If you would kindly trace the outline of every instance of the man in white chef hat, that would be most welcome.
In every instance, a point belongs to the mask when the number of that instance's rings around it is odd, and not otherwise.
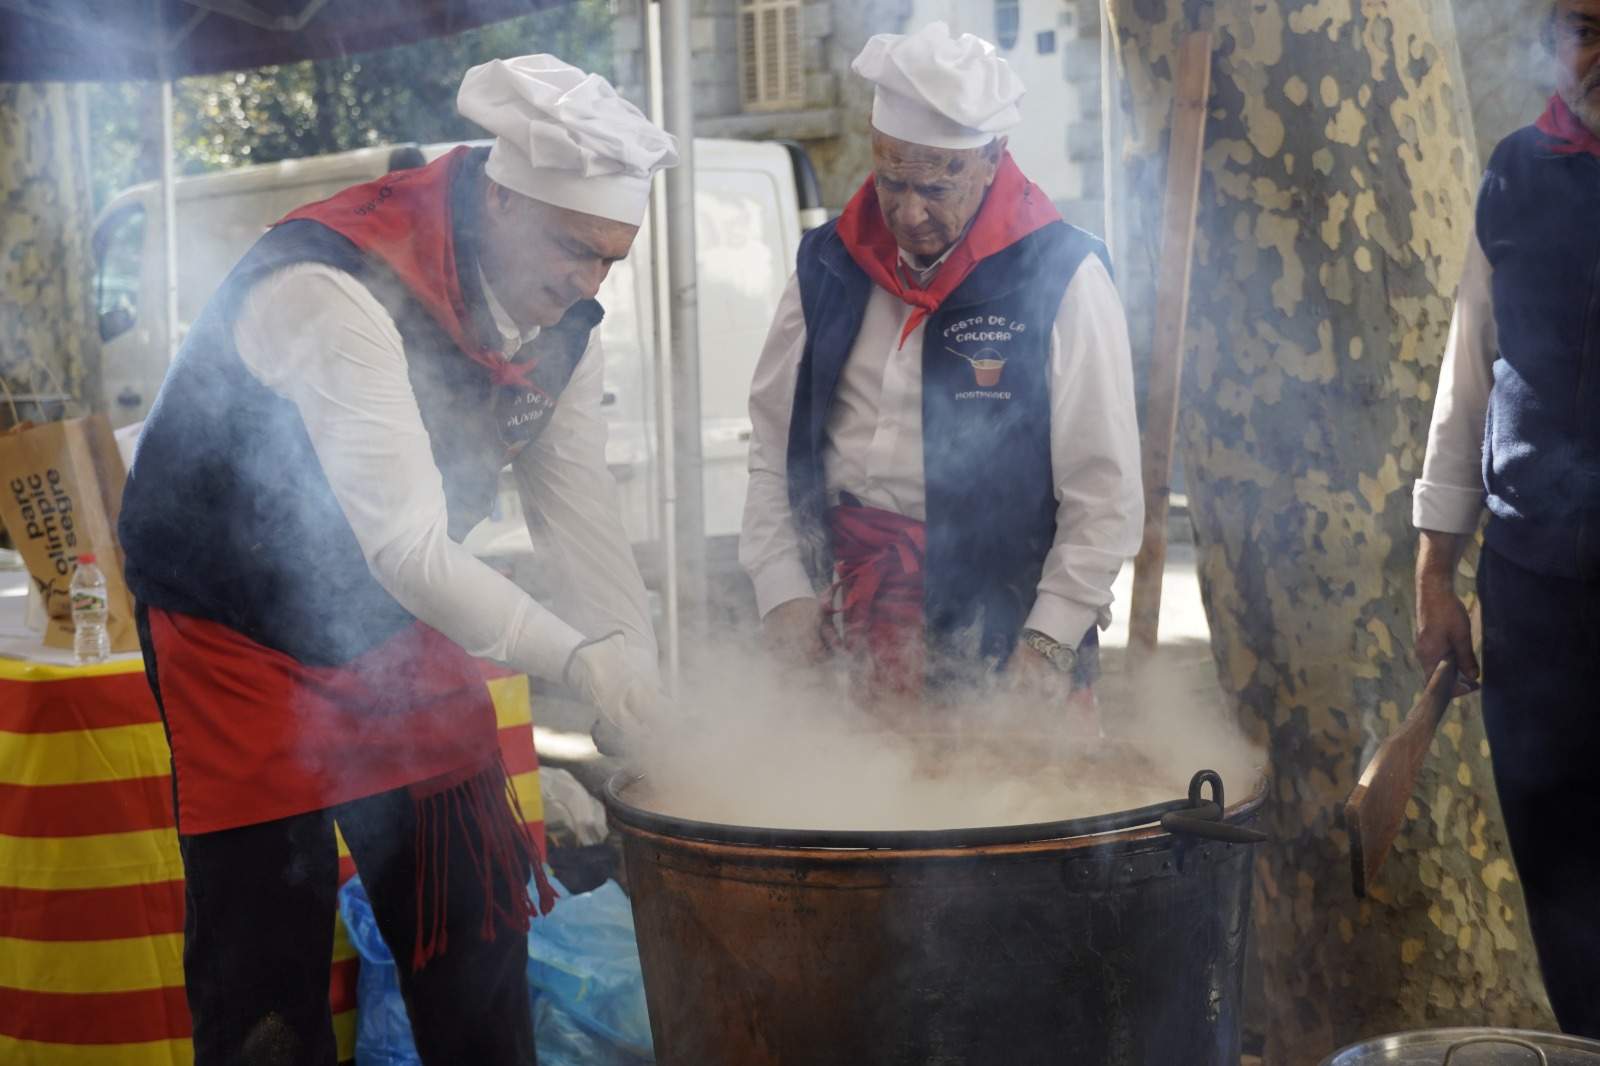
[[[807,233],[756,371],[750,402],[754,430],[741,551],[772,643],[815,662],[844,642],[866,697],[960,695],[967,683],[1000,678],[1044,702],[1090,706],[1097,628],[1109,624],[1112,579],[1141,543],[1142,503],[1134,394],[1124,315],[1100,241],[1062,222],[1047,196],[1023,175],[1007,151],[1006,132],[1018,123],[1023,86],[992,44],[936,22],[912,34],[874,36],[852,65],[876,89],[871,116],[873,172],[837,221]]]
[[[497,137],[491,149],[458,148],[423,168],[398,172],[293,212],[254,245],[208,304],[175,361],[138,444],[119,524],[149,677],[171,739],[179,842],[186,874],[185,970],[197,1065],[336,1062],[328,993],[339,863],[333,827],[340,827],[398,971],[423,1062],[525,1065],[534,1061],[525,975],[530,873],[543,911],[554,900],[540,867],[543,828],[515,798],[532,780],[532,753],[504,758],[479,658],[570,685],[595,705],[613,737],[646,733],[660,708],[652,623],[606,464],[596,290],[633,243],[655,171],[676,162],[675,144],[600,78],[543,54],[487,63],[466,73],[458,109]],[[474,557],[460,541],[494,506],[499,472],[511,463],[559,597],[543,605]]]

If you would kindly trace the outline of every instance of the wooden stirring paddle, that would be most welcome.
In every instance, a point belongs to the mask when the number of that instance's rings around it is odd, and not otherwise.
[[[1437,665],[1423,693],[1397,729],[1381,743],[1345,804],[1345,823],[1350,835],[1353,884],[1356,897],[1365,899],[1389,853],[1405,818],[1405,807],[1412,794],[1436,730],[1454,695],[1459,679],[1455,656],[1449,655]]]

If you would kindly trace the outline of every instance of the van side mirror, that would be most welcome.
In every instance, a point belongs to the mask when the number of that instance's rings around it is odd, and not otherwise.
[[[101,313],[99,317],[99,332],[102,342],[108,342],[132,329],[135,323],[135,316],[126,306],[118,306]]]

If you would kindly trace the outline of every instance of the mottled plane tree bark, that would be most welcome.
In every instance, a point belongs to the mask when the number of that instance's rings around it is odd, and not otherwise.
[[[16,393],[64,393],[90,406],[98,396],[99,338],[93,307],[89,187],[69,90],[61,85],[10,85],[0,85],[0,379]],[[10,423],[11,411],[0,389],[0,427]]]
[[[1383,1032],[1447,1024],[1550,1025],[1517,880],[1509,858],[1476,701],[1460,702],[1444,724],[1375,899],[1354,898],[1341,807],[1372,749],[1406,711],[1424,681],[1411,657],[1414,537],[1409,521],[1410,487],[1421,466],[1434,388],[1471,221],[1478,168],[1447,0],[1108,0],[1123,79],[1125,179],[1130,202],[1130,311],[1138,334],[1154,302],[1137,284],[1155,238],[1177,43],[1192,26],[1214,29],[1216,48],[1180,442],[1219,680],[1269,754],[1271,782],[1264,827],[1276,838],[1259,852],[1256,932],[1264,974],[1266,1057],[1271,1066],[1314,1064],[1342,1044]]]

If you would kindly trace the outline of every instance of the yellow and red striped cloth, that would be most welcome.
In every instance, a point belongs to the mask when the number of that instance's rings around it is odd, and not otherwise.
[[[0,659],[0,1062],[12,1066],[188,1066],[192,1061],[182,968],[183,882],[173,818],[169,752],[160,718],[138,660],[69,668]],[[501,675],[487,681],[496,707],[501,748],[528,823],[542,849],[543,815],[526,677]],[[353,1058],[357,957],[337,917],[330,997],[341,1062]],[[339,841],[341,883],[355,872],[342,837]]]

